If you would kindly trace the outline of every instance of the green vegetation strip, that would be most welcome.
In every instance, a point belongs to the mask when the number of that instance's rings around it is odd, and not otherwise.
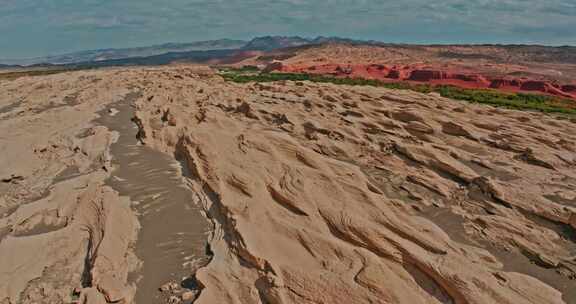
[[[518,93],[508,93],[487,89],[468,89],[445,85],[423,85],[405,83],[389,82],[385,82],[377,80],[354,78],[341,78],[326,76],[305,74],[287,73],[255,73],[247,74],[245,70],[228,70],[220,74],[227,80],[239,83],[257,82],[292,81],[308,81],[322,83],[331,83],[341,85],[357,85],[374,86],[392,89],[410,90],[422,93],[436,92],[442,96],[447,98],[467,101],[473,103],[486,104],[513,109],[524,110],[531,110],[549,113],[560,113],[576,115],[576,101],[569,99],[545,95]]]

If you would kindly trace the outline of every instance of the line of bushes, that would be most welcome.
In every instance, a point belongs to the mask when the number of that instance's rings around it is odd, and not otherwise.
[[[522,110],[532,110],[550,113],[555,113],[576,114],[576,101],[568,99],[544,95],[520,93],[509,93],[486,89],[471,89],[463,88],[447,85],[439,85],[415,84],[396,82],[385,82],[371,79],[351,78],[342,78],[327,76],[296,73],[268,73],[250,74],[236,73],[235,72],[222,74],[226,80],[241,83],[255,82],[294,81],[309,81],[323,83],[330,83],[342,85],[359,85],[383,87],[391,89],[410,90],[423,93],[435,92],[444,97],[458,100]]]

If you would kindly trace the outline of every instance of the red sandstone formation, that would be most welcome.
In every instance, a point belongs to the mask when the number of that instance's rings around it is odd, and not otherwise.
[[[410,75],[409,79],[407,80],[426,82],[434,80],[440,80],[447,79],[447,75],[446,72],[435,70],[414,70]]]
[[[499,78],[495,79],[492,79],[490,86],[490,88],[500,89],[501,88],[518,88],[521,86],[521,82],[519,80],[515,79],[508,79]]]
[[[529,80],[521,84],[520,90],[527,91],[536,91],[564,97],[573,98],[576,97],[567,92],[562,91],[561,86],[547,81],[541,81]]]
[[[568,85],[563,85],[561,88],[561,90],[567,93],[576,93],[576,84],[570,84]]]
[[[312,65],[287,65],[280,62],[276,62],[269,65],[264,71],[270,72],[273,71],[291,73],[303,73],[355,78],[374,79],[385,81],[397,80],[402,81],[429,83],[435,85],[452,85],[465,88],[489,88],[513,92],[537,92],[560,97],[576,99],[576,84],[568,84],[560,85],[549,81],[518,78],[492,78],[482,75],[474,73],[467,73],[435,68],[429,68],[418,66],[391,66],[379,64],[350,64],[346,65],[334,64]]]
[[[387,76],[387,78],[394,79],[399,79],[399,80],[408,78],[410,75],[410,69],[404,68],[393,67],[390,71]]]

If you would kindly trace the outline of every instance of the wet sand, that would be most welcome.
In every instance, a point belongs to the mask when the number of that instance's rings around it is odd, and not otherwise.
[[[129,196],[134,203],[133,207],[138,213],[141,228],[136,246],[136,254],[143,263],[141,272],[131,275],[137,282],[136,303],[142,304],[159,302],[163,295],[158,290],[160,286],[170,281],[181,282],[193,275],[195,265],[205,263],[206,259],[205,250],[209,223],[201,212],[201,208],[194,203],[194,193],[186,186],[179,163],[169,156],[138,143],[136,138],[137,128],[131,121],[134,109],[129,105],[138,95],[132,94],[122,102],[111,106],[119,111],[114,117],[105,110],[98,122],[120,133],[119,140],[111,146],[112,163],[115,168],[107,183],[123,196]]]

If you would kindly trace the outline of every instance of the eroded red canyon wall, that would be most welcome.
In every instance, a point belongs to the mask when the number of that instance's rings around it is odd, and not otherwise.
[[[427,83],[435,85],[452,85],[465,88],[489,88],[512,92],[536,92],[560,97],[576,99],[576,84],[559,84],[552,81],[510,77],[491,77],[475,73],[463,72],[447,69],[433,68],[416,65],[405,65],[407,66],[372,64],[368,65],[356,64],[349,64],[345,65],[337,64],[309,65],[288,65],[276,62],[269,65],[265,70],[269,72],[273,71],[291,73],[303,73],[355,78],[374,79],[385,81],[403,81],[419,83]]]

